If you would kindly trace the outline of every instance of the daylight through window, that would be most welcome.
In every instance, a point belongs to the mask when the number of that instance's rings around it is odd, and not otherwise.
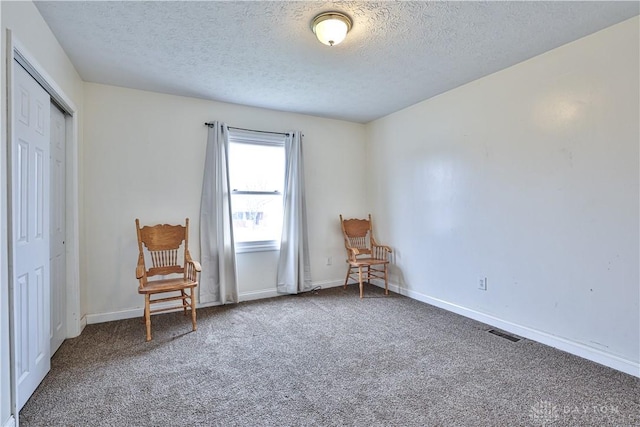
[[[285,155],[284,150],[284,135],[268,134],[245,131],[229,130],[229,169],[233,226],[237,252],[279,249],[283,216],[283,201],[282,196],[284,184]]]

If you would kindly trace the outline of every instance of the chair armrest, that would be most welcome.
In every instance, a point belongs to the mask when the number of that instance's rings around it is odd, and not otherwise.
[[[380,245],[376,244],[374,247],[383,249],[384,250],[388,253],[392,253],[392,249],[388,246],[384,245]]]
[[[193,281],[197,283],[197,273],[202,271],[200,263],[192,259],[190,254],[188,251],[185,255],[185,278]]]
[[[350,246],[346,246],[347,252],[348,262],[353,262],[357,261],[357,256],[361,254],[361,251],[357,248],[352,247]]]
[[[136,269],[136,277],[137,279],[141,279],[146,276],[146,272],[144,264],[142,257],[139,257]]]
[[[192,264],[195,270],[195,271],[200,272],[202,271],[202,268],[200,263],[196,261],[192,260],[186,262]]]
[[[192,264],[196,272],[201,272],[202,270],[201,264],[197,261],[193,260],[189,252],[187,252],[185,256],[186,260],[186,262]]]
[[[144,263],[144,259],[142,255],[138,258],[138,261],[136,269],[136,277],[139,281],[139,289],[141,289],[147,285],[147,274]]]
[[[381,245],[377,243],[377,242],[373,236],[371,236],[371,239],[372,249],[379,248],[380,248],[388,253],[392,253],[392,251],[390,247],[385,245]]]
[[[383,245],[374,244],[373,246],[372,244],[372,257],[376,259],[379,259],[388,261],[388,255],[392,252],[390,247]]]

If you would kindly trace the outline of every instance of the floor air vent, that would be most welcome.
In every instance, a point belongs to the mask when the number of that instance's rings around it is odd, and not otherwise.
[[[519,340],[521,339],[516,337],[500,331],[492,329],[491,328],[488,332],[511,341],[516,342],[521,341]]]

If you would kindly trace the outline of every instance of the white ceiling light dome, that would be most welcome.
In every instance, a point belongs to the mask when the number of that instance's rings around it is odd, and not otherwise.
[[[319,41],[326,45],[333,46],[338,44],[344,40],[348,32],[352,26],[352,22],[350,18],[344,14],[337,12],[325,12],[315,17],[312,23],[312,29]]]

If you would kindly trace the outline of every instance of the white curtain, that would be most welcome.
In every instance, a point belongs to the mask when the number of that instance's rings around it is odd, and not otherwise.
[[[202,192],[200,218],[200,235],[202,271],[199,286],[200,303],[217,302],[222,304],[238,302],[238,290],[230,195],[228,162],[229,144],[228,125],[218,122],[209,125]]]
[[[284,214],[281,243],[277,273],[277,290],[281,293],[294,294],[310,290],[311,285],[306,210],[305,195],[303,157],[300,132],[290,132],[285,139],[285,152],[286,160],[285,181],[283,198]]]

